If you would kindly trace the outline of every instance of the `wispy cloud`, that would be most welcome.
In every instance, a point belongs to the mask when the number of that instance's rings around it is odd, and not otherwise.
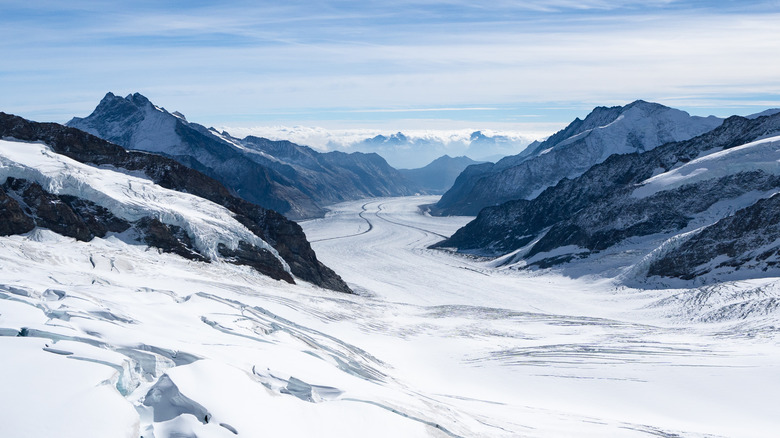
[[[120,93],[143,92],[161,104],[187,113],[193,119],[214,124],[255,121],[263,123],[328,121],[363,123],[430,117],[458,124],[467,120],[507,122],[537,106],[588,108],[600,104],[625,103],[639,97],[704,110],[720,105],[736,107],[780,106],[780,59],[771,55],[780,47],[780,36],[775,27],[780,18],[775,2],[752,2],[735,7],[733,2],[562,0],[501,1],[488,3],[454,0],[375,2],[289,2],[273,4],[243,2],[215,5],[210,2],[118,2],[108,6],[102,2],[76,0],[69,2],[5,2],[0,22],[0,48],[5,57],[0,69],[0,109],[63,121],[74,115],[86,115],[106,90]]]

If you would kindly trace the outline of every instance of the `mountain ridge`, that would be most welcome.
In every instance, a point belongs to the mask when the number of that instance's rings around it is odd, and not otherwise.
[[[650,251],[667,240],[681,242],[675,235],[714,226],[728,228],[721,221],[738,210],[751,209],[760,199],[769,198],[780,189],[780,165],[772,158],[774,143],[760,140],[780,134],[780,114],[750,119],[735,116],[728,118],[716,129],[687,141],[669,143],[642,153],[614,155],[574,179],[565,179],[544,191],[533,200],[517,200],[484,209],[476,219],[434,247],[452,247],[458,250],[494,256],[513,254],[505,263],[539,267],[564,266],[571,262],[596,258],[627,242],[639,242],[656,235],[654,243],[640,251]],[[679,272],[694,272],[698,267],[665,265],[668,271],[661,270],[662,263],[650,270],[656,275],[683,277]],[[766,224],[757,224],[749,230],[770,229]],[[739,258],[740,254],[730,253],[729,259]],[[718,252],[709,247],[710,254]],[[748,211],[739,214],[750,216]]]
[[[181,113],[174,114],[154,104],[142,94],[135,93],[123,98],[108,92],[89,116],[82,118],[75,117],[66,124],[128,148],[164,154],[221,182],[239,196],[251,202],[280,212],[293,219],[322,217],[325,213],[324,205],[365,197],[410,195],[419,191],[379,156],[360,153],[346,154],[317,152],[310,148],[283,141],[277,142],[257,137],[235,138],[226,133],[188,121]],[[267,151],[284,151],[288,156],[307,157],[307,160],[286,162]]]
[[[229,210],[234,219],[260,240],[268,243],[288,266],[291,273],[301,279],[331,289],[344,292],[352,292],[338,275],[319,261],[299,225],[272,210],[265,209],[235,196],[217,181],[169,158],[145,152],[128,151],[119,146],[77,129],[53,123],[42,123],[32,122],[17,116],[0,113],[0,138],[11,138],[25,142],[43,142],[56,153],[85,164],[100,167],[108,166],[131,174],[140,172],[149,180],[163,188],[186,193],[208,200]],[[240,257],[236,255],[230,256],[239,262],[253,263],[262,266],[268,261],[263,259],[258,252],[249,250]],[[18,210],[10,212],[18,216]]]
[[[398,169],[407,179],[412,181],[425,191],[432,194],[438,194],[443,193],[452,186],[459,174],[467,167],[471,165],[481,163],[466,156],[452,157],[445,154],[423,167],[415,169]]]
[[[546,188],[554,185],[563,178],[572,178],[580,175],[594,165],[604,161],[611,155],[648,150],[670,141],[680,141],[702,134],[721,124],[722,120],[711,116],[706,118],[691,116],[687,113],[655,103],[638,100],[625,106],[597,107],[583,119],[577,118],[566,127],[542,142],[532,145],[517,155],[505,157],[492,165],[469,169],[457,179],[451,190],[444,194],[439,202],[431,208],[431,213],[437,215],[476,215],[482,208],[516,199],[533,199]]]

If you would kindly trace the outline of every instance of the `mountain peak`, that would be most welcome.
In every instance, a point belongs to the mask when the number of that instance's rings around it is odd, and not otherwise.
[[[137,92],[127,96],[126,99],[127,100],[139,106],[152,105],[151,101],[146,97],[139,93]]]
[[[666,106],[659,103],[651,102],[639,99],[623,107],[623,112],[625,112],[633,108],[634,108],[648,112],[651,112],[663,110],[671,110],[683,112],[681,110],[677,110]]]

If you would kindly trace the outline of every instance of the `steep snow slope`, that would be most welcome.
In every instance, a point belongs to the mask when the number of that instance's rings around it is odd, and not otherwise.
[[[612,155],[647,151],[665,143],[686,140],[713,129],[722,123],[722,119],[711,117],[691,117],[688,113],[661,105],[639,100],[623,107],[597,107],[583,120],[577,119],[566,128],[536,146],[531,146],[520,154],[502,159],[493,166],[483,166],[459,177],[452,189],[445,194],[431,211],[436,214],[476,215],[482,208],[517,199],[533,199],[545,189],[565,178],[574,178]]]
[[[744,172],[754,172],[758,171],[770,174],[780,174],[780,136],[774,136],[733,148],[708,154],[686,163],[678,167],[650,178],[642,182],[632,195],[638,198],[645,198],[662,191],[672,190],[682,186],[694,184],[711,179],[718,179]]]
[[[92,202],[109,210],[116,216],[132,223],[151,216],[165,224],[177,226],[185,230],[201,254],[213,260],[222,259],[218,245],[224,245],[235,251],[242,241],[271,252],[289,273],[289,266],[278,254],[276,250],[237,221],[227,209],[203,198],[162,188],[146,178],[128,175],[112,169],[101,169],[86,165],[56,153],[44,144],[0,140],[0,181],[10,177],[36,182],[49,193],[72,196]]]

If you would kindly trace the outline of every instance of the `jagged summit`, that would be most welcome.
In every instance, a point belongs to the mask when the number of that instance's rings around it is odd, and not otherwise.
[[[577,118],[566,127],[540,143],[532,145],[519,154],[501,159],[494,165],[470,169],[459,176],[451,190],[444,194],[432,211],[436,215],[475,215],[483,208],[516,199],[533,199],[546,188],[565,178],[572,178],[581,174],[594,165],[602,162],[612,155],[646,151],[668,142],[685,140],[713,129],[722,123],[722,119],[714,117],[699,117],[659,104],[638,100],[624,106],[597,107],[583,119]]]
[[[376,196],[394,196],[414,194],[420,190],[378,156],[369,154],[319,153],[307,147],[288,142],[278,142],[251,136],[244,139],[235,138],[226,133],[191,122],[178,112],[170,113],[139,93],[133,93],[122,99],[109,91],[91,114],[84,118],[74,118],[67,124],[130,149],[141,150],[163,154],[216,179],[246,200],[277,211],[293,219],[320,217],[325,214],[325,205],[348,200]]]

